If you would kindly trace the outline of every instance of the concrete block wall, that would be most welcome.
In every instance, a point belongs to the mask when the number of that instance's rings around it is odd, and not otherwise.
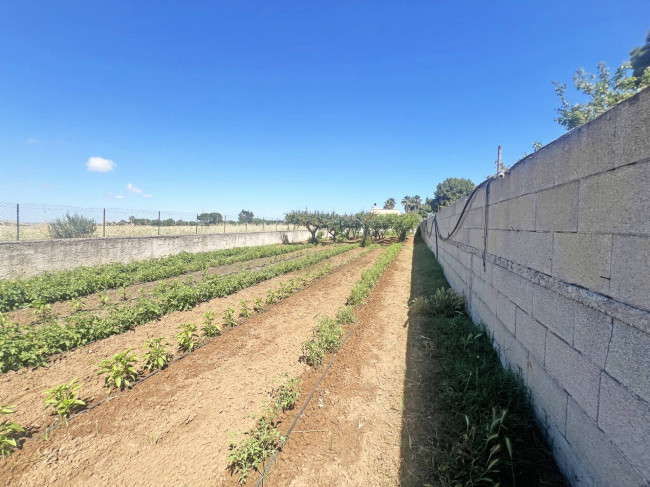
[[[282,242],[282,234],[286,235],[291,243],[306,241],[310,238],[310,233],[305,230],[287,231],[171,236],[108,238],[67,239],[17,242],[0,242],[0,279],[28,278],[47,271],[67,270],[82,266],[94,266],[117,262],[126,264],[134,261],[171,256],[183,252],[193,253],[239,247],[277,244]]]
[[[441,236],[446,237],[462,215],[458,231],[447,241],[436,240],[433,217],[421,223],[421,232],[426,242],[437,256],[452,287],[466,296],[470,313],[475,322],[484,322],[492,332],[504,365],[519,369],[532,394],[535,410],[549,437],[556,459],[573,486],[650,486],[650,90],[646,89],[593,121],[569,133],[516,164],[502,179],[492,179],[487,193],[484,185],[470,201],[464,214],[467,196],[441,211],[437,216]],[[485,227],[487,194],[487,233]]]

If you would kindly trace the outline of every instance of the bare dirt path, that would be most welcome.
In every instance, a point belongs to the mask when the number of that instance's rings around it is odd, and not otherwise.
[[[367,305],[361,309],[357,326],[342,348],[281,453],[265,482],[264,486],[394,486],[400,484],[400,469],[404,389],[408,335],[408,302],[410,295],[413,244],[411,239],[405,246],[375,288]],[[315,382],[315,374],[309,371],[305,376],[303,392],[308,395]]]
[[[226,265],[209,268],[204,275],[225,275],[238,272],[242,270],[256,270],[275,263],[289,261],[313,253],[323,251],[322,247],[313,246],[300,249],[288,254],[274,256],[249,260]],[[152,290],[160,283],[179,280],[184,281],[189,278],[200,278],[205,272],[197,271],[154,281],[133,284],[122,289],[113,289],[100,292],[109,298],[110,303],[122,303],[126,300],[131,300],[151,294]],[[9,321],[15,322],[21,325],[37,324],[38,320],[32,307],[28,307],[12,311],[7,314]],[[51,304],[51,312],[58,317],[64,317],[75,313],[71,299],[57,302]],[[94,293],[81,298],[84,303],[83,311],[92,311],[100,309],[102,304],[99,298],[99,293]]]
[[[312,272],[326,265],[340,266],[349,259],[362,253],[363,249],[358,248],[339,255],[308,268],[276,277],[222,298],[217,298],[199,305],[188,311],[171,313],[158,320],[140,326],[131,331],[104,339],[51,358],[50,366],[33,369],[22,369],[18,371],[11,371],[0,375],[0,404],[8,404],[16,406],[12,420],[33,431],[42,431],[54,421],[55,417],[50,409],[44,409],[44,391],[57,385],[77,378],[82,385],[81,394],[84,401],[89,405],[106,396],[102,377],[97,375],[97,365],[105,359],[129,348],[134,348],[134,352],[141,357],[146,341],[152,337],[166,336],[175,348],[175,335],[179,332],[178,327],[181,323],[193,323],[199,325],[205,311],[215,311],[218,321],[227,307],[231,307],[237,310],[239,301],[246,300],[252,303],[255,298],[264,299],[267,289],[275,288],[281,282],[285,282],[306,272]]]
[[[299,376],[309,368],[298,361],[302,342],[309,337],[319,315],[332,315],[344,304],[352,286],[375,261],[381,250],[375,250],[257,316],[139,385],[79,417],[68,426],[56,430],[49,438],[30,441],[0,464],[0,477],[11,486],[59,485],[63,486],[86,485],[100,486],[131,485],[174,486],[222,485],[232,480],[225,467],[231,433],[247,431],[255,424],[254,416],[264,407],[272,379],[284,372]],[[198,315],[206,309],[195,310]]]

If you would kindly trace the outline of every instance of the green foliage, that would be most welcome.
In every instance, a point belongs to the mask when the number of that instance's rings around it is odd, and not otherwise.
[[[635,47],[630,53],[630,64],[633,71],[632,76],[636,78],[638,83],[642,79],[647,68],[650,67],[650,31],[649,29],[646,39],[645,45],[639,47]]]
[[[244,300],[243,300],[239,302],[239,316],[243,318],[247,318],[253,315],[253,311],[250,307],[248,301]]]
[[[470,193],[475,189],[475,185],[471,180],[464,178],[448,178],[437,185],[434,197],[430,202],[433,211],[437,212],[440,209],[448,206],[458,199],[461,198]]]
[[[255,300],[254,298],[253,308],[255,312],[260,312],[264,307],[264,302],[262,299],[256,298]]]
[[[452,288],[441,287],[435,290],[433,296],[420,296],[413,299],[410,306],[418,313],[425,314],[432,316],[440,316],[451,317],[465,313],[465,300],[463,295],[456,292]]]
[[[402,248],[402,244],[398,243],[390,246],[371,268],[363,271],[361,280],[354,286],[348,298],[348,304],[354,306],[358,306],[364,303],[367,297],[374,286],[385,270],[397,255]]]
[[[0,280],[0,311],[9,311],[30,305],[35,302],[52,303],[58,301],[77,298],[97,292],[144,282],[150,282],[201,270],[261,258],[284,255],[301,250],[305,246],[295,245],[290,246],[274,245],[243,248],[238,248],[193,254],[183,253],[160,259],[154,259],[125,264],[115,263],[92,268],[82,267],[72,270],[47,273],[28,279]]]
[[[38,320],[45,323],[52,321],[54,318],[51,305],[43,300],[40,300],[35,302],[31,305],[34,309],[34,314],[37,319]]]
[[[210,213],[203,213],[199,214],[197,218],[202,225],[214,225],[219,224],[223,222],[223,217],[220,213],[216,212]]]
[[[235,313],[235,312],[234,308],[230,307],[228,307],[223,313],[222,317],[224,325],[229,327],[233,327],[237,326],[237,323],[234,317]]]
[[[238,221],[241,223],[252,223],[253,221],[254,215],[252,211],[244,210],[243,210],[239,213],[238,217]]]
[[[311,234],[311,243],[318,244],[317,232],[323,228],[325,228],[327,224],[328,215],[329,214],[317,211],[312,212],[305,210],[304,211],[296,210],[297,211],[292,211],[286,214],[285,219],[286,223],[295,227],[302,226],[306,228]]]
[[[228,467],[232,473],[239,475],[239,484],[245,484],[248,476],[253,471],[259,471],[265,460],[277,450],[284,443],[285,439],[270,419],[262,417],[258,419],[256,427],[253,431],[246,433],[244,437],[237,443],[230,443],[230,452],[228,456]]]
[[[324,358],[325,352],[320,343],[313,339],[307,341],[302,344],[301,352],[301,356],[300,360],[317,369],[321,364]]]
[[[71,305],[72,309],[73,312],[77,312],[84,309],[85,305],[85,301],[83,299],[77,298],[73,298],[71,301],[72,307]]]
[[[354,308],[350,306],[343,306],[338,310],[337,315],[337,321],[343,325],[351,324],[355,321],[355,317]]]
[[[391,227],[397,232],[398,240],[401,242],[405,240],[408,233],[414,229],[419,225],[420,221],[418,214],[414,213],[409,213],[404,215],[389,215]]]
[[[77,397],[81,385],[77,384],[77,378],[68,383],[61,384],[53,388],[46,391],[45,403],[53,407],[60,418],[67,418],[74,412],[86,406],[86,403]]]
[[[203,314],[203,327],[202,332],[204,337],[213,337],[221,335],[223,329],[217,324],[213,322],[216,317],[216,313],[213,311],[208,311]]]
[[[49,231],[52,238],[57,239],[90,237],[96,231],[96,225],[94,220],[85,217],[75,212],[72,216],[68,211],[66,215],[60,218],[55,219],[49,226]]]
[[[394,209],[396,204],[396,202],[394,198],[388,198],[385,202],[383,208],[386,209]]]
[[[294,409],[300,396],[300,381],[297,377],[293,377],[280,385],[272,391],[273,402],[272,406],[273,414],[280,411],[283,412]]]
[[[101,304],[101,306],[105,306],[109,304],[110,302],[110,296],[106,293],[98,293],[98,298]]]
[[[560,106],[557,110],[558,117],[554,120],[569,130],[573,129],[595,118],[622,101],[632,96],[643,88],[650,86],[650,69],[645,68],[641,77],[630,76],[628,72],[632,67],[630,63],[623,63],[610,78],[610,69],[603,61],[597,65],[597,74],[589,74],[581,67],[573,74],[573,83],[576,90],[589,99],[585,102],[571,105],[566,97],[567,85],[554,81],[555,91],[560,100]]]
[[[19,434],[25,431],[19,424],[11,422],[7,420],[3,420],[0,424],[0,456],[3,458],[10,453],[17,447],[17,439]],[[15,413],[14,406],[0,405],[0,415],[7,415]]]
[[[106,374],[105,381],[105,386],[110,394],[114,387],[122,390],[131,386],[136,381],[138,374],[135,365],[138,359],[136,355],[131,353],[132,348],[117,354],[112,357],[105,360],[99,365],[98,375]]]
[[[418,194],[412,197],[407,195],[402,200],[401,204],[403,205],[405,213],[413,212],[413,211],[417,212],[422,204],[421,198]]]
[[[70,350],[88,343],[121,333],[175,311],[190,309],[200,303],[219,297],[227,296],[245,288],[280,275],[306,268],[334,256],[354,249],[357,245],[345,245],[332,247],[300,258],[272,265],[256,271],[244,271],[237,274],[225,275],[210,275],[198,281],[185,281],[165,282],[158,285],[151,296],[113,307],[108,313],[78,313],[39,327],[21,326],[14,323],[8,324],[0,328],[0,371],[15,370],[23,366],[36,367],[45,364],[48,356]]]
[[[343,334],[343,329],[341,325],[337,320],[322,316],[319,320],[314,332],[314,337],[326,353],[336,351],[340,347]]]
[[[166,337],[157,337],[159,338],[154,338],[147,341],[145,346],[144,363],[144,368],[150,371],[164,368],[171,362],[173,355],[169,352],[167,348],[170,344]]]
[[[182,331],[176,335],[178,343],[178,347],[179,351],[186,353],[191,352],[198,347],[198,335],[196,334],[197,328],[196,324],[188,323],[182,323],[178,328]]]

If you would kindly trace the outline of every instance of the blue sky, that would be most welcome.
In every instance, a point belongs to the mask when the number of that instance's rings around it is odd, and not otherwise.
[[[0,201],[65,204],[77,206],[236,213],[244,207],[261,216],[278,216],[292,208],[357,211],[393,197],[399,201],[405,195],[432,196],[437,183],[448,177],[468,177],[478,183],[492,172],[498,144],[503,146],[504,162],[512,164],[536,141],[550,142],[565,132],[553,119],[558,105],[551,81],[568,81],[580,65],[592,72],[601,59],[613,67],[628,59],[630,49],[643,43],[650,24],[650,1],[604,2],[332,1],[189,1],[3,2],[0,16]],[[89,171],[87,165],[92,156],[96,168],[113,168],[107,172]]]

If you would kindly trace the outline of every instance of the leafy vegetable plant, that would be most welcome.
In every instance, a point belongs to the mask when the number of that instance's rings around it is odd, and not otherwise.
[[[105,385],[110,393],[114,387],[121,390],[132,385],[137,378],[138,373],[135,367],[138,358],[135,354],[131,353],[132,348],[117,354],[112,357],[105,360],[99,365],[99,370],[98,375],[107,374],[105,378]]]
[[[217,314],[213,311],[206,311],[203,316],[203,327],[202,332],[204,337],[214,337],[220,335],[222,332],[222,328],[217,324],[213,322]]]
[[[157,369],[164,369],[172,359],[173,355],[169,352],[167,348],[170,344],[166,338],[167,337],[157,337],[159,338],[154,338],[147,341],[145,347],[146,350],[144,356],[144,368],[150,371]]]
[[[251,471],[259,471],[261,466],[267,457],[272,454],[284,443],[285,439],[271,420],[265,417],[258,418],[257,426],[253,431],[246,433],[244,437],[237,443],[231,443],[230,448],[230,453],[228,457],[228,465],[232,473],[239,474],[239,483],[242,484],[246,483],[247,478]]]
[[[11,452],[11,451],[17,447],[17,437],[19,433],[24,432],[24,429],[18,424],[5,420],[0,423],[0,454],[3,458]],[[6,415],[15,413],[14,406],[8,406],[0,405],[0,415]]]
[[[237,323],[234,317],[235,310],[231,307],[229,307],[224,311],[223,316],[223,321],[226,326],[233,327],[237,326]]]
[[[178,343],[178,347],[180,351],[188,353],[193,351],[198,345],[198,337],[196,333],[197,329],[197,325],[190,323],[185,323],[178,326],[182,331],[177,335]]]
[[[252,316],[253,312],[249,305],[248,301],[244,300],[243,300],[239,302],[240,309],[239,307],[239,316],[245,318]]]
[[[77,384],[77,378],[68,383],[61,384],[53,388],[46,391],[46,396],[45,403],[50,406],[53,406],[57,414],[62,418],[67,418],[74,412],[86,406],[86,403],[78,398],[78,392],[81,386],[80,384]]]

